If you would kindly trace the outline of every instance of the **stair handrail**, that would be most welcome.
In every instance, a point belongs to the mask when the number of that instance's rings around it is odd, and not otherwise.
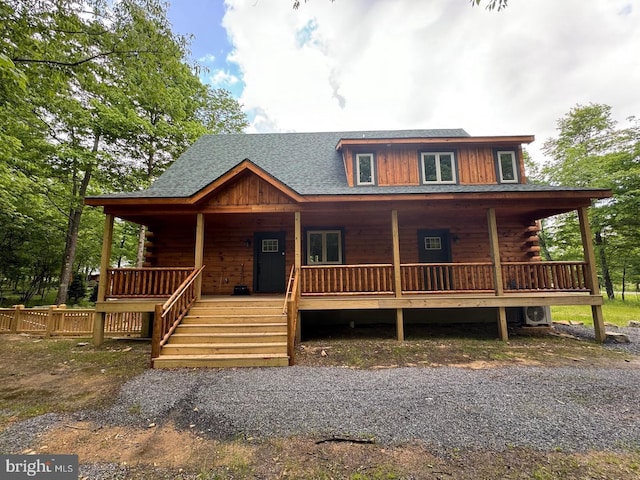
[[[155,307],[155,314],[153,327],[152,344],[152,359],[159,357],[161,347],[166,343],[171,335],[180,323],[197,297],[197,293],[194,287],[195,281],[201,274],[205,267],[204,265],[199,268],[193,270],[164,304],[157,304]]]
[[[289,299],[289,298],[291,291],[292,282],[295,272],[295,265],[292,265],[287,285],[284,301],[282,314],[284,315],[287,314],[287,306]]]
[[[293,282],[290,293],[290,298],[286,305],[287,321],[287,353],[289,357],[289,365],[294,365],[295,361],[295,343],[297,331],[298,311],[298,304],[300,296],[299,287],[299,276],[295,266],[292,271]]]

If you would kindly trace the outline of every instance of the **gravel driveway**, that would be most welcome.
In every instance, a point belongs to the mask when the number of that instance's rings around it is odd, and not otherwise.
[[[560,448],[564,450],[613,449],[640,446],[640,373],[639,369],[513,367],[482,370],[451,368],[403,368],[384,370],[356,370],[344,368],[292,367],[264,369],[147,371],[125,385],[114,407],[101,412],[94,411],[74,414],[75,420],[92,420],[101,424],[146,426],[172,421],[180,428],[193,429],[213,438],[224,438],[311,435],[318,438],[337,436],[357,438],[375,438],[377,442],[392,443],[419,440],[437,451],[455,448],[484,448],[502,450],[511,446],[521,446],[544,450]],[[0,452],[17,452],[26,447],[37,433],[65,419],[56,415],[46,415],[11,427],[0,435]]]

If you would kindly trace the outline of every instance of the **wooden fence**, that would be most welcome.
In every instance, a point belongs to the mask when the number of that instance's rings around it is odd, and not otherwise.
[[[93,334],[93,326],[95,315],[95,309],[68,309],[63,306],[57,307],[24,308],[21,304],[10,308],[0,309],[0,334],[17,333],[39,334],[47,336],[87,336]],[[105,334],[113,336],[140,336],[143,328],[143,319],[141,313],[123,312],[121,313],[109,313],[105,315]]]

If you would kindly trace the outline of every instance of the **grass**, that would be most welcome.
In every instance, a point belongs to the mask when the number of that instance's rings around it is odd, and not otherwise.
[[[621,326],[626,326],[630,320],[640,321],[640,296],[634,293],[626,295],[626,299],[623,302],[619,297],[613,300],[606,299],[603,306],[603,314],[605,322]],[[582,322],[586,325],[593,325],[591,314],[591,307],[587,306],[553,306],[551,310],[553,321],[563,321]]]

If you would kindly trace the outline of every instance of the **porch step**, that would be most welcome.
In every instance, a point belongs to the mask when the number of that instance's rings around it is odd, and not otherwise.
[[[280,323],[287,318],[281,314],[277,315],[273,315],[258,313],[251,315],[245,313],[241,315],[235,314],[221,314],[217,315],[213,314],[193,314],[191,312],[182,320],[181,325],[204,324],[220,324],[231,323],[235,324],[276,323]]]
[[[258,331],[263,333],[272,332],[286,332],[287,323],[271,323],[262,322],[258,323],[198,323],[180,324],[174,333],[214,333],[218,332],[225,333],[232,333]]]
[[[259,354],[205,355],[163,355],[153,360],[153,364],[154,368],[177,368],[184,367],[188,368],[199,367],[218,368],[241,367],[267,367],[288,366],[288,356],[286,354],[271,354],[267,355]]]
[[[175,344],[212,343],[210,344],[223,343],[247,343],[278,342],[287,341],[287,336],[286,332],[255,332],[208,333],[174,333],[170,338],[168,345]]]
[[[286,316],[282,315],[282,300],[245,297],[228,299],[201,300],[195,303],[165,345],[161,348],[160,355],[153,362],[154,368],[199,367],[210,367],[214,368],[237,367],[288,366],[287,345],[287,325]]]
[[[246,343],[200,343],[168,344],[163,347],[161,351],[161,355],[200,355],[223,354],[236,354],[240,352],[244,354],[275,354],[282,353],[287,347],[286,341],[282,342],[268,342]]]

